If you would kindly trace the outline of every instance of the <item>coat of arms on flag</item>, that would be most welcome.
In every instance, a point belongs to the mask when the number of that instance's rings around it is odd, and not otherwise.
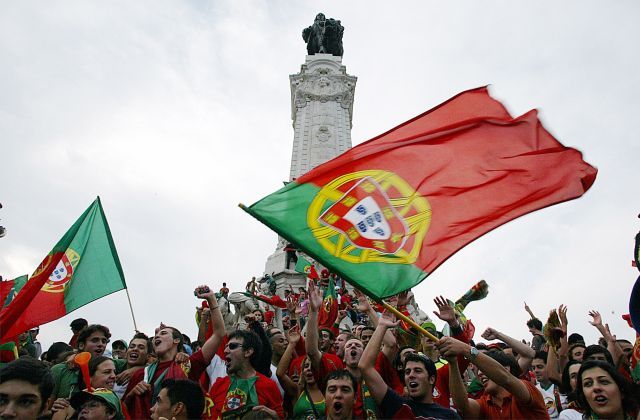
[[[420,195],[396,174],[386,171],[364,171],[340,177],[327,185],[318,195],[310,207],[308,219],[316,237],[323,246],[336,246],[342,248],[331,251],[337,252],[345,259],[355,257],[358,262],[364,262],[371,258],[379,258],[395,260],[386,262],[412,263],[412,251],[419,249],[430,222],[431,211],[428,201]],[[317,215],[320,203],[324,209],[321,214]]]
[[[321,223],[339,230],[344,233],[353,244],[358,247],[376,250],[383,253],[394,254],[403,246],[408,229],[404,219],[399,215],[378,183],[370,177],[365,177],[360,180],[335,203],[324,212],[319,219]]]

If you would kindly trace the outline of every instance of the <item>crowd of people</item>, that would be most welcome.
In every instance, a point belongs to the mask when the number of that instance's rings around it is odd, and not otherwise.
[[[417,321],[416,325],[399,317],[329,273],[323,272],[322,278],[309,280],[307,288],[287,289],[282,298],[267,295],[255,300],[258,309],[246,314],[234,329],[225,324],[221,306],[228,298],[229,290],[224,283],[218,292],[202,284],[193,293],[204,302],[198,313],[197,340],[192,340],[173,326],[160,324],[151,335],[136,331],[129,340],[113,340],[109,328],[80,319],[71,322],[72,339],[54,343],[45,351],[38,346],[36,329],[20,335],[19,358],[0,366],[0,418],[103,419],[182,419],[205,418],[279,419],[426,418],[432,419],[485,418],[640,419],[633,342],[615,337],[596,310],[589,313],[590,321],[602,337],[598,343],[586,343],[581,335],[569,329],[566,305],[561,305],[546,319],[537,317],[525,303],[531,336],[516,338],[490,327],[479,335],[463,310],[472,299],[453,301],[440,296],[434,299],[436,320],[418,318],[418,308],[410,290],[387,300],[397,311]],[[632,329],[617,334],[636,336]],[[446,326],[438,332],[436,321]],[[419,329],[425,329],[432,337],[424,336]]]

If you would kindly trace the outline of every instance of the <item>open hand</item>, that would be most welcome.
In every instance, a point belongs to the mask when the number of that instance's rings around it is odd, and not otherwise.
[[[602,319],[600,314],[598,311],[592,310],[593,311],[589,311],[589,315],[594,319],[591,321],[589,321],[591,325],[595,326],[596,327],[602,326]]]
[[[561,325],[561,327],[565,334],[566,335],[568,323],[567,316],[567,306],[563,304],[561,304],[558,309],[558,313]]]
[[[434,303],[438,306],[438,311],[433,312],[438,318],[450,324],[456,323],[456,319],[455,312],[453,308],[443,296],[434,298]]]
[[[400,321],[396,320],[394,314],[390,312],[386,311],[382,313],[382,314],[378,320],[378,326],[383,326],[387,328],[393,328],[398,326],[400,322]]]
[[[321,290],[317,287],[312,280],[309,284],[308,292],[309,298],[309,306],[312,311],[318,312],[322,304],[323,298]]]

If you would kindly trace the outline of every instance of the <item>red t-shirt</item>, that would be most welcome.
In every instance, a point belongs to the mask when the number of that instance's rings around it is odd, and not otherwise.
[[[477,401],[479,403],[481,412],[480,413],[481,418],[492,419],[549,419],[549,417],[543,396],[534,385],[527,381],[520,379],[520,381],[526,385],[530,395],[531,399],[527,404],[517,402],[511,395],[503,399],[502,406],[496,405],[491,399],[491,395],[485,394]]]
[[[201,349],[189,356],[190,366],[190,370],[188,376],[184,374],[181,367],[173,361],[160,362],[157,367],[149,384],[154,384],[163,372],[167,371],[167,375],[165,375],[165,379],[180,377],[187,377],[192,380],[198,382],[201,374],[206,371],[207,365],[205,361]],[[144,380],[145,369],[139,369],[134,372],[129,382],[123,399],[129,412],[133,418],[148,418],[150,414],[152,393],[153,391],[127,398],[132,389],[140,382]]]
[[[375,364],[375,369],[380,375],[383,379],[385,383],[400,395],[403,395],[404,391],[404,385],[397,374],[391,363],[384,353],[380,352],[377,356]]]
[[[255,383],[255,387],[258,398],[258,403],[276,411],[279,418],[284,418],[283,401],[279,390],[276,384],[270,379],[260,373],[256,372],[257,379]],[[231,382],[231,378],[227,376],[217,379],[210,391],[210,397],[214,403],[211,413],[211,419],[221,419],[223,408],[230,403],[227,399],[227,395]],[[234,401],[234,403],[238,403],[242,404],[242,402]]]

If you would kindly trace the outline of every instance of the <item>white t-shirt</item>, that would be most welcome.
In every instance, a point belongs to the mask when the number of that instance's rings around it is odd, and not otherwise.
[[[283,397],[284,399],[284,390],[280,384],[276,374],[277,366],[275,366],[272,362],[271,367],[271,375],[270,379],[276,384],[280,392],[282,398]]]
[[[556,398],[554,394],[554,390],[556,386],[552,384],[548,389],[544,389],[539,382],[535,385],[542,395],[550,418],[558,418],[559,414],[556,404]],[[566,404],[566,397],[561,395],[560,396],[560,401],[562,405]]]

